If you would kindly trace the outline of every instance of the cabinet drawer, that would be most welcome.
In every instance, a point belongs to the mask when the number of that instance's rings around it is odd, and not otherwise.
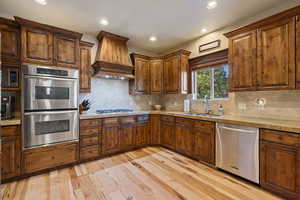
[[[80,149],[80,160],[83,160],[96,157],[99,156],[99,146],[97,145],[93,145],[95,146],[91,146],[85,147]]]
[[[173,122],[175,121],[175,117],[174,116],[162,115],[161,118],[162,121]]]
[[[119,125],[119,121],[118,118],[105,118],[103,121],[103,126],[109,127],[114,126],[118,126]]]
[[[187,126],[192,126],[193,122],[193,120],[189,119],[176,117],[176,124],[179,124]]]
[[[28,150],[23,153],[23,161],[22,165],[23,173],[31,173],[45,169],[51,168],[59,166],[76,162],[78,159],[78,143],[73,143],[71,144],[62,144],[49,147],[44,147],[32,149]]]
[[[80,146],[82,147],[92,145],[98,145],[98,135],[94,136],[86,137],[80,139]]]
[[[209,133],[209,132],[213,132],[214,130],[215,124],[214,122],[210,122],[206,121],[196,120],[194,123],[194,128],[201,131]]]
[[[98,128],[88,128],[86,129],[82,129],[80,130],[80,134],[81,138],[83,136],[89,136],[94,135],[99,133],[100,129]]]
[[[86,120],[80,120],[80,128],[93,127],[97,127],[101,125],[101,121],[98,119],[90,119]]]
[[[129,124],[137,122],[136,121],[135,117],[131,116],[133,117],[124,117],[120,118],[120,123],[123,124]]]
[[[17,126],[4,126],[6,127],[2,127],[2,136],[15,136],[19,135],[19,129],[18,131],[19,127]]]
[[[149,120],[149,116],[147,115],[139,115],[141,116],[137,116],[137,120],[138,122],[141,121],[148,121]]]
[[[293,146],[300,147],[300,135],[295,133],[284,132],[272,130],[265,129],[261,129],[261,139],[264,140],[276,143]]]

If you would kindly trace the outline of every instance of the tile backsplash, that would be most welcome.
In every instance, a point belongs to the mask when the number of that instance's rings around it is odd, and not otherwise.
[[[272,118],[279,119],[296,120],[300,120],[300,90],[288,90],[286,91],[266,91],[244,92],[240,92],[230,93],[228,100],[215,101],[211,101],[210,104],[214,112],[217,112],[217,104],[222,104],[225,110],[225,114],[251,117]],[[186,98],[191,100],[191,112],[204,112],[204,106],[203,101],[199,100],[192,100],[192,95],[167,95],[160,98],[163,105],[166,110],[179,111],[183,111],[183,102]],[[264,106],[260,106],[255,103],[258,98],[263,98],[266,102]]]
[[[92,78],[91,85],[91,93],[81,93],[79,96],[79,100],[80,104],[84,99],[90,99],[92,104],[89,112],[93,113],[94,112],[99,109],[113,109],[118,108],[140,110],[151,110],[153,104],[159,104],[159,96],[151,95],[137,95],[135,96],[129,95],[129,86],[128,81],[124,80],[115,80],[96,78]]]

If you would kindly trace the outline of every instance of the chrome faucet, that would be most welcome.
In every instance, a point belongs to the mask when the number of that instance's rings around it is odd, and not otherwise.
[[[205,113],[207,114],[211,114],[212,110],[210,106],[209,99],[207,95],[205,95],[204,99],[203,103],[204,102]]]

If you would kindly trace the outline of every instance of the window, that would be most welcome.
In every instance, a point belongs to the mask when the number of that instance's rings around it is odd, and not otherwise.
[[[195,99],[204,99],[206,95],[210,100],[215,100],[228,98],[228,86],[229,68],[227,64],[223,64],[223,65],[216,67],[210,67],[193,71],[193,95]]]

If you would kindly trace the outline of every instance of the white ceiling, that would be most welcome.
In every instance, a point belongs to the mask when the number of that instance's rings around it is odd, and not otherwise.
[[[207,0],[47,0],[48,4],[45,6],[40,5],[31,0],[0,0],[0,13],[18,16],[44,23],[88,34],[96,35],[101,29],[125,36],[130,38],[130,44],[140,48],[159,53],[167,50],[182,43],[190,40],[201,35],[201,29],[206,28],[209,32],[231,24],[242,19],[255,15],[265,10],[278,5],[287,0],[218,0],[218,7],[212,10],[205,9]],[[99,24],[100,19],[104,17],[107,18],[110,24],[104,27]],[[157,36],[158,40],[153,43],[148,40],[151,35]]]

